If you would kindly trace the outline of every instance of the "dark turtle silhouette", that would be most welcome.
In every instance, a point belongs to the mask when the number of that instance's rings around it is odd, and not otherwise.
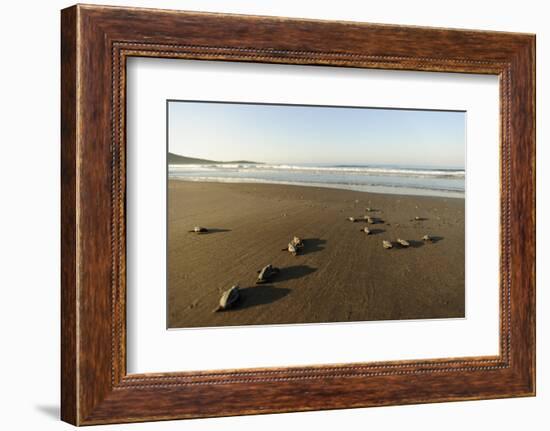
[[[214,310],[216,312],[223,311],[234,307],[236,303],[240,300],[241,295],[240,294],[240,288],[238,285],[234,285],[229,289],[224,292],[221,297],[219,302],[219,306]]]
[[[193,233],[204,233],[208,232],[208,229],[204,227],[196,226],[193,229],[188,231],[188,232]]]
[[[274,267],[270,264],[268,264],[260,270],[256,272],[258,272],[258,277],[256,283],[257,284],[259,284],[267,282],[271,278],[278,274],[280,271],[278,268]]]

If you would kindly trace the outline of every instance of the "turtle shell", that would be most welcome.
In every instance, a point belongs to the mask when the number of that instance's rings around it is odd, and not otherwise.
[[[410,245],[411,244],[407,241],[402,239],[397,239],[397,242],[403,247],[409,247]]]
[[[219,306],[219,310],[225,310],[232,307],[240,298],[239,286],[235,285],[230,288],[223,293],[220,299]]]

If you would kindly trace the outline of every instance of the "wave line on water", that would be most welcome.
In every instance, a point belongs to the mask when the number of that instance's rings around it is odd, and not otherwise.
[[[278,164],[190,164],[188,165],[169,165],[169,169],[175,172],[180,170],[205,171],[219,170],[221,171],[242,170],[250,172],[284,171],[297,172],[303,172],[333,174],[352,174],[363,175],[368,174],[385,176],[426,177],[453,178],[465,178],[465,172],[463,169],[443,168],[410,168],[349,165],[317,166],[313,166]]]

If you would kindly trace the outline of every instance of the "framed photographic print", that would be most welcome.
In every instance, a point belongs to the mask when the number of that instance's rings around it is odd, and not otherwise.
[[[526,396],[535,395],[535,36],[522,34],[80,5],[62,10],[62,420],[80,425]]]

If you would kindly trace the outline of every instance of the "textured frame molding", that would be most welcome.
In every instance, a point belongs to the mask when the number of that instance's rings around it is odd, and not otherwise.
[[[76,425],[369,406],[535,395],[535,107],[535,39],[533,35],[274,18],[78,5],[62,11],[62,398],[62,419]],[[500,77],[501,135],[501,182],[500,351],[498,356],[255,369],[126,375],[125,197],[126,59],[131,56],[371,68],[493,74]],[[529,215],[519,225],[511,214]]]

